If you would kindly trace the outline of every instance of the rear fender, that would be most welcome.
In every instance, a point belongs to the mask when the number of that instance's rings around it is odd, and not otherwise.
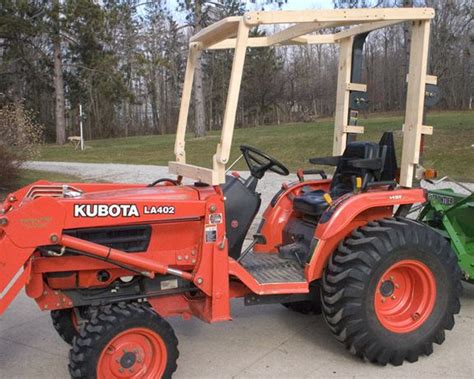
[[[330,256],[336,248],[339,243],[345,238],[355,229],[366,224],[371,221],[392,216],[394,207],[398,205],[421,203],[426,202],[426,192],[422,189],[402,189],[391,191],[368,192],[351,196],[343,201],[334,203],[325,213],[316,229],[314,238],[318,241],[314,251],[310,262],[306,267],[306,276],[309,282],[321,278],[325,267]]]

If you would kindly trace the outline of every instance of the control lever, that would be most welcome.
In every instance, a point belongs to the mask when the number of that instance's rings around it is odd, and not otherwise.
[[[240,262],[253,248],[256,244],[265,244],[266,242],[266,238],[261,234],[256,234],[252,237],[254,237],[254,240],[249,245],[241,254],[239,258],[238,257],[237,262]]]

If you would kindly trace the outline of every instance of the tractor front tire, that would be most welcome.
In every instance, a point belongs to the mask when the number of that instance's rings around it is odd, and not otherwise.
[[[121,303],[101,307],[91,313],[91,318],[74,341],[70,354],[69,370],[72,378],[95,378],[100,379],[125,377],[156,378],[170,378],[177,367],[177,361],[179,354],[177,347],[178,342],[171,326],[148,306],[135,303]]]
[[[323,279],[322,303],[325,319],[335,337],[353,354],[374,363],[400,365],[406,360],[410,362],[417,361],[420,355],[430,355],[433,351],[433,343],[441,344],[445,338],[445,331],[454,328],[454,315],[460,311],[461,275],[455,254],[446,240],[426,226],[409,219],[397,218],[371,222],[357,230],[341,244],[331,257]]]
[[[74,337],[79,336],[79,325],[76,314],[74,309],[70,308],[71,309],[67,309],[57,310],[51,311],[51,317],[53,325],[55,329],[61,338],[67,343],[72,345]]]

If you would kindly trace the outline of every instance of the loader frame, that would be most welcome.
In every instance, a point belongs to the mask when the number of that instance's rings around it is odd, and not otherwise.
[[[363,101],[363,95],[367,90],[367,86],[351,79],[360,79],[360,75],[352,76],[354,53],[357,49],[359,37],[372,31],[405,22],[411,22],[411,43],[409,69],[407,80],[406,112],[403,128],[403,150],[399,185],[410,188],[413,184],[414,172],[420,157],[420,147],[423,134],[432,134],[432,127],[423,124],[423,116],[426,85],[436,85],[437,77],[427,74],[430,26],[430,20],[435,16],[432,8],[377,9],[352,9],[249,12],[242,16],[228,17],[202,30],[191,38],[174,150],[176,158],[175,162],[169,162],[169,169],[172,173],[215,185],[225,183],[226,165],[229,161],[240,89],[247,48],[253,48],[291,45],[334,44],[339,45],[339,58],[333,146],[333,155],[340,155],[344,150],[349,136],[363,133],[365,128],[351,121],[351,96],[358,94]],[[195,69],[202,50],[235,49],[220,142],[212,161],[212,169],[186,164],[185,139]],[[282,29],[274,34],[261,37],[249,37],[250,30],[256,26],[283,25]],[[312,34],[341,26],[345,29],[335,33]]]

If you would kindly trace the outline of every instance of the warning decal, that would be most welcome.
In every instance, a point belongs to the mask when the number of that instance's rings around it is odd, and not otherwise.
[[[206,225],[205,230],[205,242],[207,243],[211,243],[216,241],[217,239],[217,225]]]

